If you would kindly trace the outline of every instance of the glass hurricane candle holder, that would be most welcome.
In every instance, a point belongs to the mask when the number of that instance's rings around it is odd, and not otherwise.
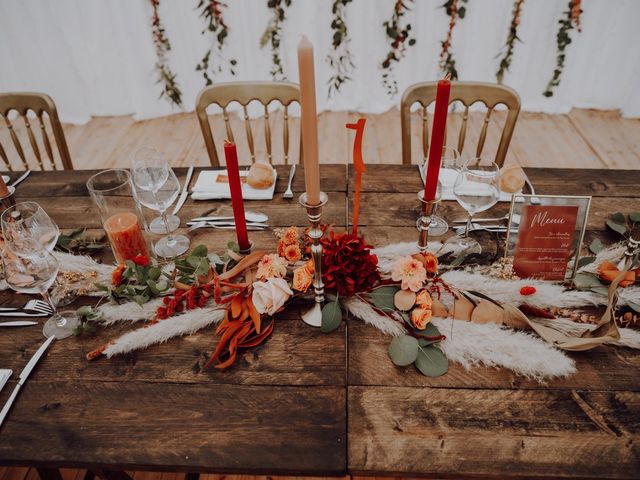
[[[87,187],[99,210],[102,223],[110,243],[112,250],[117,262],[121,264],[140,255],[149,256],[148,242],[143,232],[143,219],[135,197],[130,172],[125,169],[109,169],[93,175],[87,182]]]

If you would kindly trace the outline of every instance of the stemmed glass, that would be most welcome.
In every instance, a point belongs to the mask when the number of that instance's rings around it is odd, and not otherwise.
[[[56,307],[49,294],[49,289],[56,279],[59,267],[58,262],[52,253],[41,247],[34,239],[23,242],[24,254],[16,254],[9,248],[5,248],[2,253],[2,260],[7,284],[15,291],[30,294],[40,294],[56,313],[44,323],[43,334],[47,337],[54,335],[59,340],[70,336],[79,323],[77,316],[72,311],[57,313]],[[32,250],[26,253],[29,244]]]
[[[458,173],[453,188],[453,192],[458,202],[468,213],[468,218],[463,237],[457,237],[449,243],[453,243],[468,253],[481,253],[482,249],[479,243],[468,235],[472,222],[473,216],[478,213],[487,210],[497,203],[500,195],[499,178],[499,168],[497,164],[491,161],[480,158],[476,158],[466,163]]]
[[[458,171],[463,167],[464,163],[461,159],[459,152],[454,148],[449,146],[444,146],[442,151],[441,166],[439,174],[439,183],[438,188],[447,193],[451,193]],[[437,215],[432,215],[428,231],[429,236],[439,236],[443,235],[448,231],[449,225],[443,218]],[[426,180],[427,167],[426,162],[423,166],[425,179]]]
[[[183,235],[173,235],[167,217],[166,210],[177,198],[180,192],[180,183],[172,170],[158,152],[147,147],[137,153],[132,163],[132,168],[137,200],[143,205],[153,210],[159,211],[168,235],[156,242],[154,249],[157,255],[167,258],[178,256],[186,252],[190,243],[189,239]]]
[[[58,226],[41,207],[38,203],[29,201],[16,204],[16,205],[5,210],[2,214],[1,218],[2,232],[6,243],[11,250],[18,255],[32,253],[35,247],[32,242],[35,241],[44,249],[50,252],[53,251],[60,233]]]

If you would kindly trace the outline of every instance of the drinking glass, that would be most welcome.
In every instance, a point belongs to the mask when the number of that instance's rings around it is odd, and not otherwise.
[[[162,185],[166,180],[165,171],[162,167],[163,161],[159,152],[151,147],[141,147],[134,156],[133,163],[134,176],[136,167],[143,167],[147,165],[150,167],[148,172],[142,175],[147,177],[140,179],[148,185]],[[171,214],[166,216],[166,221],[162,216],[158,216],[152,219],[148,224],[148,229],[151,233],[158,234],[168,234],[178,229],[180,225],[180,217]],[[158,175],[158,169],[161,171]]]
[[[446,193],[452,193],[453,186],[458,172],[462,167],[464,163],[461,159],[459,152],[455,148],[448,146],[444,146],[442,151],[441,166],[439,174],[439,188]],[[428,231],[429,236],[439,236],[443,235],[448,231],[449,225],[443,218],[437,215],[432,215]],[[427,165],[426,162],[423,166],[426,180]]]
[[[40,294],[56,313],[44,323],[43,334],[47,337],[54,335],[59,340],[70,336],[79,324],[79,320],[72,311],[57,313],[55,304],[53,303],[48,291],[56,279],[59,267],[58,262],[51,252],[44,249],[35,242],[30,240],[29,244],[35,249],[30,252],[18,255],[6,247],[2,253],[2,259],[7,283],[14,291],[29,294]]]
[[[499,178],[499,167],[494,162],[480,158],[476,158],[471,160],[462,167],[458,173],[453,188],[453,192],[458,202],[469,214],[463,237],[457,237],[450,243],[454,243],[468,253],[481,253],[482,249],[479,243],[468,235],[472,222],[473,216],[477,213],[487,210],[497,203],[500,195]]]
[[[189,239],[183,235],[173,235],[168,220],[166,211],[177,198],[180,192],[180,184],[173,171],[159,154],[151,149],[145,148],[142,155],[136,154],[132,163],[133,176],[137,194],[137,200],[146,207],[159,212],[168,235],[156,242],[154,249],[157,255],[167,258],[178,256],[186,252],[190,243]]]
[[[38,203],[28,201],[19,203],[5,210],[1,217],[2,231],[7,247],[17,254],[30,253],[39,245],[41,249],[51,252],[55,247],[60,231],[57,225],[42,208]]]

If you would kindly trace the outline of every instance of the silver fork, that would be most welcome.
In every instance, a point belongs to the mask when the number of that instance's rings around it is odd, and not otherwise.
[[[52,315],[54,312],[50,305],[42,300],[34,299],[28,301],[23,307],[0,307],[0,316],[25,316],[48,315]]]
[[[288,181],[288,185],[286,190],[283,195],[284,200],[285,199],[289,199],[293,198],[292,186],[292,182],[294,178],[296,170],[296,164],[292,164],[290,170]]]

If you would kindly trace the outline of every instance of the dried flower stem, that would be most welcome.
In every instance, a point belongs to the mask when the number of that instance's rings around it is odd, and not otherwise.
[[[216,0],[200,0],[197,7],[200,11],[200,17],[204,18],[207,22],[206,27],[201,34],[210,33],[212,43],[199,63],[196,67],[196,71],[201,71],[207,85],[211,85],[213,76],[223,71],[222,63],[225,60],[222,54],[229,32],[229,28],[224,19],[223,10],[229,7],[226,3]],[[230,73],[235,76],[235,67],[238,62],[234,59],[230,59],[228,67]],[[215,55],[217,61],[211,66],[211,55]]]
[[[334,0],[332,7],[333,19],[331,23],[331,28],[333,32],[332,41],[333,51],[327,55],[327,61],[334,71],[334,73],[329,80],[328,98],[334,93],[339,92],[342,85],[346,82],[352,80],[351,73],[355,67],[349,47],[350,41],[347,27],[345,10],[347,5],[353,0]]]
[[[155,67],[158,77],[156,83],[162,84],[163,88],[160,97],[164,97],[176,106],[182,106],[181,91],[176,79],[176,74],[172,72],[168,64],[168,53],[171,49],[171,45],[160,20],[159,11],[160,0],[149,0],[153,11],[151,20],[152,28],[152,34],[157,60]]]
[[[442,47],[440,55],[440,68],[443,74],[450,74],[452,80],[458,80],[458,75],[455,60],[451,51],[453,32],[458,18],[463,19],[466,14],[466,6],[461,4],[466,4],[468,0],[447,0],[442,6],[445,10],[447,15],[450,17],[449,22],[449,26],[445,40],[441,44]]]
[[[504,53],[500,61],[498,70],[496,73],[497,82],[501,84],[503,80],[505,72],[509,71],[514,51],[516,41],[521,41],[517,34],[517,30],[520,23],[522,8],[525,0],[515,0],[513,10],[512,19],[507,39],[505,44]]]
[[[270,73],[274,80],[284,80],[285,78],[280,49],[281,45],[282,26],[286,18],[286,9],[291,6],[292,0],[267,0],[267,6],[272,12],[272,16],[268,23],[260,41],[260,47],[263,48],[269,43],[271,48],[272,62]]]
[[[410,35],[412,27],[411,24],[403,22],[403,18],[410,10],[406,3],[413,4],[414,0],[396,0],[391,18],[383,23],[390,48],[386,56],[381,65],[383,71],[382,78],[383,84],[386,89],[388,94],[392,96],[398,93],[397,81],[393,72],[394,65],[406,56],[407,48],[416,44],[416,39]]]

